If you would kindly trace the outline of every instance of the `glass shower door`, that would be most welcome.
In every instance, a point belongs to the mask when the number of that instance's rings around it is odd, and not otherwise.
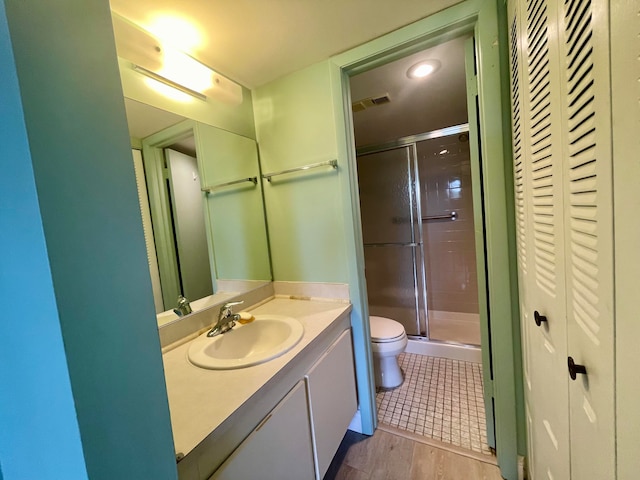
[[[421,235],[418,229],[418,207],[415,192],[415,145],[409,145],[372,153],[362,154],[357,157],[366,276],[370,315],[384,316],[402,323],[408,335],[424,335],[426,322],[425,305],[420,292],[424,292],[422,270],[417,267],[422,264],[422,252]]]
[[[424,240],[425,263],[424,268],[429,287],[427,294],[429,309],[429,338],[434,340],[480,346],[481,338],[476,257],[476,247],[471,159],[467,133],[456,133],[451,135],[428,139],[416,143],[422,213],[422,236]]]

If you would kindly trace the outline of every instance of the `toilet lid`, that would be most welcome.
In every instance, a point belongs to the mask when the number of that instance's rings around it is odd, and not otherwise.
[[[381,342],[389,342],[403,336],[405,333],[404,327],[398,322],[384,317],[370,316],[370,325],[372,341]]]

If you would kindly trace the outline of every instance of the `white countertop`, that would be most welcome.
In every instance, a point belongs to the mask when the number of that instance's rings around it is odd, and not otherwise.
[[[323,332],[336,321],[341,318],[351,310],[351,304],[342,302],[296,300],[276,298],[250,311],[255,314],[272,314],[292,316],[303,324],[305,331],[301,341],[287,353],[266,363],[247,368],[231,370],[208,370],[194,366],[186,359],[190,341],[167,352],[163,356],[175,451],[186,455],[235,412],[250,398],[270,381],[279,372],[292,361]]]

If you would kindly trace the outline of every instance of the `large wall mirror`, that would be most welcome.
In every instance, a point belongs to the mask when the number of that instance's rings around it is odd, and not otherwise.
[[[189,300],[195,312],[272,280],[257,147],[254,140],[125,97],[129,133],[133,140],[133,158],[136,174],[159,327],[179,318],[174,310],[181,295]]]

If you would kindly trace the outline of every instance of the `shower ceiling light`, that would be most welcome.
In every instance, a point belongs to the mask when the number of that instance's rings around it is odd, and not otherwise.
[[[423,78],[433,73],[439,69],[441,65],[439,61],[435,60],[427,60],[416,63],[407,70],[407,76],[412,79],[416,79]]]

